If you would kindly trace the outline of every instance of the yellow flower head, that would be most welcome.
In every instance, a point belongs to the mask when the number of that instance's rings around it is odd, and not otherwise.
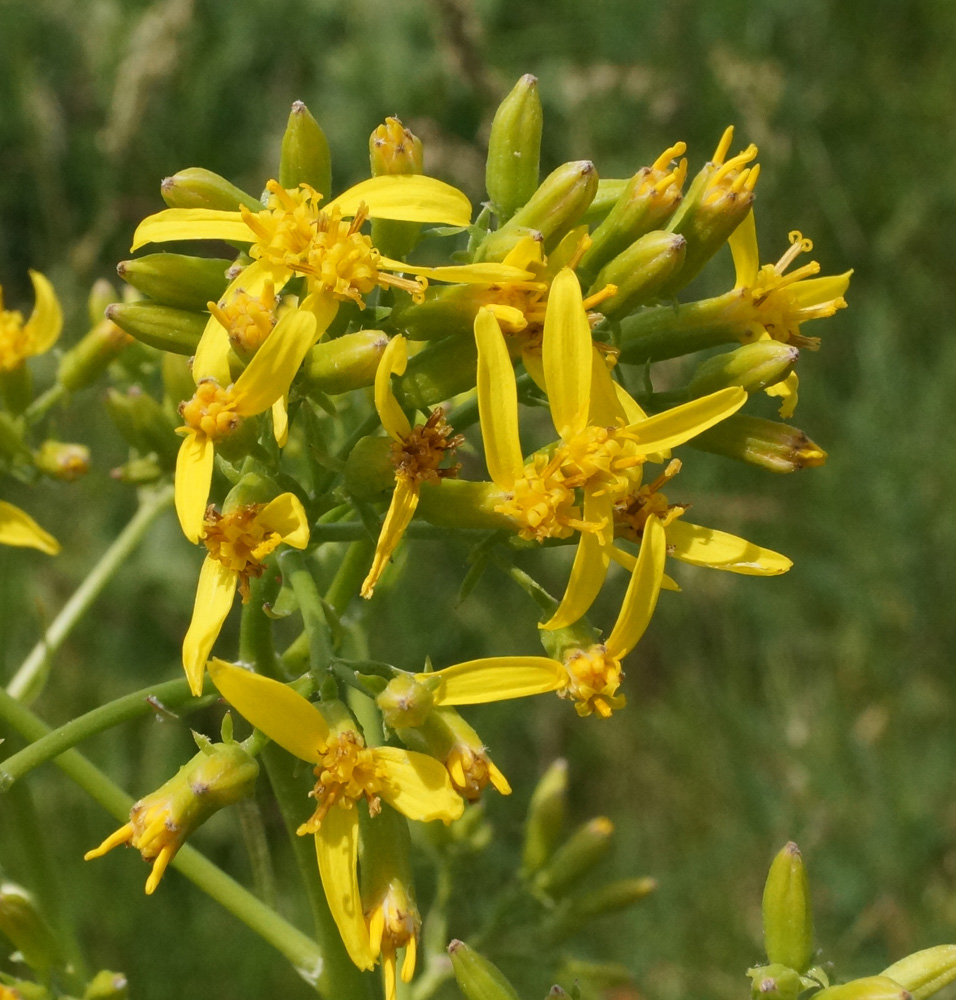
[[[728,126],[721,138],[710,162],[702,173],[704,186],[701,195],[701,202],[710,207],[716,207],[726,200],[733,200],[742,195],[751,195],[756,185],[760,170],[759,164],[750,165],[759,153],[755,144],[751,144],[743,151],[727,160],[727,154],[733,141],[734,127]]]
[[[62,310],[52,286],[48,279],[39,272],[30,269],[29,273],[35,292],[35,306],[29,320],[25,321],[20,311],[3,309],[2,287],[0,287],[0,373],[10,372],[20,367],[28,357],[43,354],[53,346],[60,334],[63,321]]]
[[[251,357],[272,331],[277,321],[277,305],[274,283],[267,279],[259,295],[252,295],[243,288],[238,288],[231,297],[225,297],[217,303],[211,302],[207,304],[210,313],[227,332],[230,344],[240,357]]]
[[[376,956],[381,956],[385,979],[385,1000],[396,1000],[397,951],[401,948],[406,949],[401,969],[401,980],[406,983],[410,982],[414,974],[416,964],[418,940],[421,927],[421,919],[418,911],[401,882],[397,879],[390,882],[383,893],[365,913],[368,928],[371,952]]]
[[[9,546],[34,548],[49,555],[57,555],[60,550],[60,545],[56,539],[38,525],[36,521],[21,509],[5,501],[0,501],[0,544]]]

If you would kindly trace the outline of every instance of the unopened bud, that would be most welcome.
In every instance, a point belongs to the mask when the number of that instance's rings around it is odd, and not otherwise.
[[[116,301],[118,296],[114,287],[108,280],[101,278],[95,281],[91,288],[87,301],[88,312],[90,324],[94,326],[102,320],[106,309],[110,304]]]
[[[399,119],[390,117],[373,131],[369,140],[370,164],[372,176],[422,174],[423,170],[423,150],[421,140],[408,129],[404,127]],[[372,219],[371,237],[373,245],[387,257],[403,260],[414,248],[422,231],[420,223],[381,219]]]
[[[129,988],[127,978],[123,973],[106,970],[101,970],[89,982],[83,994],[83,1000],[126,1000],[129,996]]]
[[[802,972],[809,966],[812,952],[813,923],[808,880],[802,856],[796,844],[791,841],[779,851],[771,865],[765,885],[762,905],[765,950],[770,963],[781,964]]]
[[[740,386],[750,394],[760,391],[785,379],[799,358],[799,351],[796,347],[773,340],[762,340],[712,357],[699,364],[688,386],[688,392],[693,399],[727,387]]]
[[[131,336],[109,318],[100,320],[83,338],[63,355],[58,368],[57,381],[72,393],[90,385],[105,371],[108,366],[131,341]],[[107,309],[107,315],[113,306]]]
[[[854,980],[848,983],[829,987],[813,994],[813,1000],[912,1000],[911,994],[892,979],[885,976],[875,976]]]
[[[162,405],[149,395],[134,387],[125,394],[113,387],[106,392],[105,405],[117,428],[129,444],[142,454],[156,453],[165,467],[173,468],[181,439],[174,432],[175,425]]]
[[[191,167],[180,171],[162,181],[161,192],[163,199],[170,208],[196,208],[229,211],[237,211],[242,204],[251,210],[258,211],[264,207],[259,200],[246,193],[219,175],[205,168]]]
[[[346,461],[345,476],[345,488],[349,495],[360,501],[372,502],[382,499],[382,494],[395,486],[395,467],[392,461],[391,438],[375,435],[369,435],[360,439],[352,449]]]
[[[229,282],[227,273],[233,262],[227,259],[190,256],[171,253],[156,253],[121,262],[117,266],[117,274],[130,285],[159,304],[192,311],[204,311],[208,301],[218,301]]]
[[[391,315],[392,322],[409,340],[440,340],[454,335],[468,338],[473,336],[474,321],[478,311],[489,299],[488,286],[470,284],[430,285],[426,291],[423,302],[415,302],[409,294],[399,295]]]
[[[881,976],[890,978],[909,992],[915,1000],[925,1000],[956,979],[956,944],[937,946],[914,953],[898,961],[883,971]]]
[[[127,484],[137,486],[156,482],[169,468],[164,469],[154,457],[151,455],[146,457],[140,457],[132,459],[123,465],[110,470],[111,479]]]
[[[190,356],[194,354],[209,317],[205,314],[150,302],[113,303],[107,310],[107,318],[136,339],[159,350]]]
[[[464,529],[511,531],[516,529],[515,522],[505,514],[499,512],[495,509],[506,499],[500,488],[493,483],[444,478],[434,482],[425,481],[420,484],[419,502],[415,515],[435,526]]]
[[[606,856],[611,848],[614,829],[612,822],[607,817],[597,817],[580,826],[554,853],[546,867],[539,872],[535,880],[536,887],[554,897],[561,897],[580,878],[586,874]]]
[[[430,410],[440,403],[474,387],[477,381],[477,347],[473,337],[448,337],[443,340],[428,344],[426,348],[410,359],[405,372],[395,383],[397,397],[404,406],[425,411]]]
[[[742,414],[735,414],[698,435],[690,442],[690,446],[708,452],[722,455],[778,473],[790,473],[801,469],[821,466],[826,463],[827,453],[810,439],[803,431],[784,423]]]
[[[543,115],[536,77],[530,74],[524,74],[500,104],[495,114],[490,133],[486,166],[486,188],[499,222],[503,225],[534,195],[538,181]]]
[[[7,459],[21,458],[30,461],[31,451],[24,439],[24,435],[26,428],[22,421],[0,410],[0,457]]]
[[[645,877],[619,880],[587,893],[566,897],[557,910],[548,928],[548,938],[555,943],[568,937],[594,919],[629,908],[644,899],[657,889],[656,879]]]
[[[486,958],[460,940],[453,940],[448,946],[448,951],[457,983],[466,1000],[519,1000],[518,994],[498,968]]]
[[[43,974],[61,962],[62,958],[54,933],[40,911],[32,894],[22,887],[12,882],[2,882],[0,886],[0,931],[22,955],[25,963],[36,972]]]
[[[322,340],[307,354],[299,376],[299,384],[306,395],[313,389],[331,396],[374,384],[377,367],[388,341],[388,336],[380,330],[361,330],[330,340]]]
[[[392,679],[375,700],[382,714],[384,723],[391,729],[410,728],[421,726],[434,706],[434,696],[427,684],[422,682],[412,675],[401,675]]]
[[[331,156],[327,139],[323,131],[304,103],[296,100],[292,106],[282,141],[278,180],[282,188],[292,189],[303,183],[308,184],[327,200],[331,194]]]
[[[53,478],[63,481],[71,482],[87,473],[90,466],[90,450],[86,445],[47,440],[40,447],[34,456],[34,464],[39,471]]]
[[[525,835],[523,851],[523,869],[528,875],[540,870],[551,856],[562,831],[566,815],[568,778],[566,760],[558,759],[551,764],[539,781],[532,794],[525,824]]]
[[[606,315],[613,317],[627,314],[659,295],[662,288],[681,267],[684,259],[686,245],[683,236],[656,230],[647,234],[634,242],[629,248],[609,262],[599,273],[591,289],[591,295],[609,285],[616,287],[615,294],[602,302],[598,309]]]
[[[747,974],[751,979],[751,991],[753,1000],[794,1000],[806,989],[806,985],[800,975],[793,969],[778,963],[754,968],[747,970]]]

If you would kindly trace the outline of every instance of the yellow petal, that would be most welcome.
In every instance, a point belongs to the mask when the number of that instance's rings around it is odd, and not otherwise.
[[[242,220],[240,212],[200,209],[168,209],[147,217],[141,222],[135,231],[131,251],[136,250],[148,243],[181,240],[201,240],[214,239],[249,243],[254,241],[255,236]]]
[[[51,283],[42,273],[30,269],[29,273],[35,292],[35,305],[29,321],[25,324],[24,331],[30,345],[30,353],[34,355],[45,353],[57,340],[61,332],[63,321],[62,309]]]
[[[304,549],[308,543],[310,535],[308,520],[302,504],[294,494],[287,492],[275,498],[262,509],[256,517],[256,521],[267,529],[278,533],[284,543],[298,549]]]
[[[238,580],[238,573],[207,555],[202,565],[196,592],[191,622],[184,639],[182,653],[185,672],[194,696],[199,696],[202,691],[205,666],[223,624],[233,604]]]
[[[370,570],[362,585],[360,592],[362,597],[368,599],[373,595],[374,589],[384,569],[398,545],[413,516],[419,500],[419,495],[416,483],[403,477],[396,480],[396,485],[380,534]]]
[[[787,572],[792,566],[792,561],[780,553],[762,547],[737,536],[676,519],[666,527],[668,549],[674,557],[691,564],[729,571],[745,575],[772,576]]]
[[[664,411],[628,428],[633,433],[635,442],[639,448],[647,453],[660,451],[678,446],[737,411],[748,399],[747,393],[741,387],[729,387],[692,401]]]
[[[808,307],[821,304],[842,298],[848,288],[853,271],[850,270],[840,275],[826,276],[801,280],[789,286],[788,290],[799,307]]]
[[[750,287],[754,285],[759,269],[759,260],[757,240],[753,210],[751,210],[730,236],[729,241],[735,267],[735,288]]]
[[[272,404],[273,431],[274,437],[278,447],[282,448],[286,445],[288,438],[288,411],[287,396],[282,396]]]
[[[566,673],[559,661],[539,656],[501,656],[466,661],[427,675],[430,681],[439,678],[441,682],[434,695],[435,704],[455,706],[493,702],[540,694],[559,689],[566,680]]]
[[[626,421],[626,413],[620,402],[615,383],[601,353],[596,346],[592,346],[592,373],[590,391],[590,404],[588,414],[588,423],[608,427],[619,426],[622,420]]]
[[[503,263],[522,269],[531,270],[531,264],[539,265],[543,263],[543,253],[541,240],[532,236],[523,236],[505,256]],[[538,269],[534,269],[532,273],[537,273]]]
[[[374,957],[371,951],[367,929],[362,909],[357,875],[359,822],[357,809],[334,806],[328,812],[315,836],[315,843],[319,872],[331,913],[352,962],[362,970],[371,970],[374,965]]]
[[[625,418],[628,424],[635,424],[647,418],[647,414],[620,383],[612,380],[619,404],[622,408],[625,414]]]
[[[214,447],[206,434],[190,429],[185,436],[178,452],[175,475],[175,506],[181,527],[186,537],[193,543],[198,543],[203,530],[203,523],[212,479],[214,459]]]
[[[525,282],[535,278],[531,272],[502,263],[486,262],[464,265],[429,267],[409,264],[380,256],[378,263],[381,267],[445,282],[489,284],[508,282]]]
[[[566,627],[580,619],[588,610],[600,591],[604,581],[609,563],[613,540],[613,499],[608,495],[594,496],[585,488],[584,521],[603,525],[599,530],[582,532],[564,597],[551,619],[538,627],[549,630]]]
[[[402,441],[411,432],[411,425],[398,403],[391,388],[391,378],[392,374],[401,375],[405,372],[407,364],[407,351],[405,337],[399,334],[392,338],[386,346],[377,366],[374,387],[374,395],[375,405],[384,429],[395,441]]]
[[[422,753],[387,746],[372,749],[372,754],[386,776],[387,782],[381,792],[382,799],[410,819],[426,822],[439,819],[447,823],[462,816],[464,803],[452,786],[447,770],[443,764],[434,758]]]
[[[609,656],[622,659],[639,641],[651,619],[658,599],[667,551],[667,540],[664,529],[659,519],[653,515],[648,518],[644,528],[641,546],[616,624],[605,644]]]
[[[286,685],[214,658],[208,662],[209,673],[223,697],[250,723],[292,754],[311,763],[317,763],[321,749],[327,744],[329,733],[328,724],[315,706]]]
[[[611,558],[620,565],[622,565],[628,572],[632,572],[636,563],[636,557],[629,553],[615,547],[611,552]],[[682,592],[682,589],[676,581],[665,573],[662,577],[660,589],[675,592]]]
[[[585,426],[591,390],[593,343],[590,328],[583,305],[580,285],[573,271],[564,268],[555,278],[548,296],[542,346],[543,363],[550,408],[555,427],[561,437],[567,439]]]
[[[60,550],[60,544],[23,510],[5,501],[0,501],[0,544],[12,546],[33,548],[50,555],[56,555]]]
[[[496,485],[507,491],[512,489],[516,479],[522,473],[523,463],[519,434],[517,391],[513,365],[497,320],[489,309],[481,309],[476,318],[474,328],[478,352],[477,387],[480,423],[486,461],[491,478]]]
[[[324,210],[329,212],[337,208],[344,217],[354,216],[363,202],[371,218],[440,223],[458,226],[470,225],[472,211],[470,203],[463,193],[450,185],[423,175],[383,175],[360,182],[329,203]]]
[[[260,347],[236,382],[233,390],[236,412],[245,417],[264,412],[278,399],[286,394],[306,354],[311,348],[322,331],[316,331],[316,316],[310,311],[295,309],[286,312]]]
[[[545,373],[540,351],[528,350],[523,347],[522,352],[522,361],[527,372],[537,387],[546,393]]]
[[[795,411],[798,401],[799,377],[796,372],[791,371],[784,380],[768,387],[764,390],[767,396],[778,397],[782,400],[778,413],[783,419],[790,419]]]

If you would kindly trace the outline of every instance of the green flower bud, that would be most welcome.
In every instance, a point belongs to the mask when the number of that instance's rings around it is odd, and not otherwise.
[[[321,341],[307,354],[298,378],[298,385],[306,395],[315,390],[330,395],[335,395],[374,384],[375,374],[382,354],[388,342],[388,337],[384,332],[376,330],[362,330],[333,339]]]
[[[409,360],[406,372],[395,382],[396,396],[405,408],[428,411],[440,403],[474,387],[477,380],[477,348],[473,338],[449,337],[431,344]]]
[[[453,335],[473,338],[474,320],[480,307],[488,301],[490,296],[487,286],[471,284],[429,285],[422,303],[415,303],[409,294],[398,294],[396,304],[392,311],[391,320],[402,333],[411,340],[439,340]]]
[[[131,336],[144,343],[160,350],[189,356],[194,354],[200,338],[209,319],[208,315],[151,302],[114,303],[107,310],[107,318]]]
[[[278,180],[283,188],[292,189],[303,183],[309,184],[327,200],[331,194],[331,156],[327,139],[323,131],[304,103],[296,100],[292,106],[282,141]]]
[[[641,901],[657,889],[656,879],[645,877],[614,881],[591,892],[565,898],[556,912],[547,930],[548,939],[556,943],[568,937],[596,918],[626,909]]]
[[[630,182],[630,178],[620,178],[610,179],[600,178],[596,195],[582,217],[581,221],[589,225],[600,225],[614,206],[627,186]]]
[[[181,439],[175,433],[175,425],[164,408],[151,396],[134,387],[125,394],[114,388],[108,389],[105,398],[106,408],[118,429],[130,446],[142,454],[156,453],[165,468],[170,469],[174,467]]]
[[[392,443],[389,437],[370,435],[360,439],[352,449],[346,462],[345,475],[345,487],[349,495],[360,501],[372,502],[382,499],[383,493],[392,489],[395,483],[395,467],[392,461]]]
[[[801,976],[793,969],[778,963],[754,968],[746,971],[752,982],[751,990],[753,1000],[794,1000],[807,988]]]
[[[532,874],[542,868],[551,856],[563,829],[567,802],[567,760],[559,759],[551,764],[539,781],[532,794],[525,823],[525,831],[523,851],[523,871],[527,874]]]
[[[662,288],[683,263],[686,247],[684,237],[661,231],[656,231],[647,234],[636,241],[626,250],[608,263],[599,273],[589,294],[594,294],[610,284],[616,288],[615,294],[600,304],[600,311],[611,318],[629,313],[659,295]]]
[[[160,304],[193,311],[205,310],[209,301],[218,301],[229,282],[227,273],[233,262],[225,259],[189,256],[171,253],[156,253],[121,262],[117,266],[117,273],[127,283]]]
[[[188,356],[177,353],[163,353],[161,364],[164,393],[164,405],[171,416],[176,415],[178,423],[178,406],[181,401],[190,399],[195,392],[196,386],[193,380]]]
[[[136,486],[155,482],[162,477],[164,471],[169,472],[168,467],[165,471],[153,455],[145,457],[135,458],[122,465],[111,470],[110,477],[117,481]]]
[[[129,990],[127,978],[123,973],[101,970],[90,980],[83,994],[83,1000],[126,1000],[129,996]]]
[[[790,842],[780,850],[771,865],[765,885],[762,905],[765,951],[771,964],[781,964],[802,972],[809,966],[812,953],[813,925],[808,880],[801,853],[795,843]]]
[[[735,350],[714,356],[699,364],[688,386],[688,392],[691,398],[696,398],[726,387],[740,386],[751,394],[760,391],[785,379],[799,358],[799,349],[772,339],[745,345]]]
[[[448,951],[457,983],[466,1000],[519,1000],[518,994],[497,967],[483,956],[459,940],[453,940],[448,946]]]
[[[393,678],[376,698],[376,703],[382,713],[385,725],[394,730],[421,726],[434,705],[434,696],[428,685],[414,676],[404,674]]]
[[[548,250],[552,249],[577,223],[592,200],[597,189],[598,177],[594,164],[587,160],[569,162],[560,166],[545,179],[527,203],[501,228],[488,234],[479,246],[475,257],[477,261],[501,261],[522,237],[532,231],[540,233]]]
[[[486,187],[493,209],[501,225],[505,223],[534,195],[538,181],[543,115],[536,77],[525,73],[498,107],[491,128],[486,165]]]
[[[264,207],[260,201],[235,186],[219,175],[204,168],[195,167],[182,170],[162,181],[161,192],[163,199],[170,208],[197,208],[230,211],[237,211],[242,204],[253,211],[259,211]]]
[[[778,473],[790,473],[801,469],[823,466],[828,454],[811,440],[803,431],[784,423],[737,413],[697,436],[688,445],[703,451],[722,455]]]
[[[82,339],[65,353],[61,358],[56,379],[69,391],[73,392],[85,388],[93,383],[126,346],[132,342],[130,335],[109,318],[100,320]],[[113,306],[107,309],[108,314]]]
[[[372,176],[422,174],[423,170],[423,149],[421,141],[396,118],[389,117],[384,124],[377,127],[372,133],[369,140],[370,165]],[[414,248],[422,231],[420,223],[378,219],[373,219],[371,227],[371,242],[386,256],[395,259],[404,259]]]
[[[434,525],[442,527],[485,530],[514,530],[514,522],[507,516],[496,511],[495,507],[501,503],[503,498],[500,488],[491,483],[444,478],[437,482],[424,481],[420,483],[419,500],[415,515]]]
[[[51,1000],[51,995],[48,989],[34,982],[3,976],[0,986],[0,1000]]]
[[[925,1000],[956,979],[956,945],[951,944],[932,947],[909,955],[890,966],[881,973],[882,977],[890,978],[909,992],[915,1000]]]
[[[117,300],[117,292],[111,283],[105,279],[101,278],[95,281],[91,288],[87,302],[90,323],[93,327],[102,320],[106,309],[109,305]]]
[[[85,445],[46,440],[34,455],[34,464],[39,471],[53,478],[63,481],[71,482],[87,473],[90,465],[90,450]]]
[[[813,994],[813,1000],[912,1000],[911,994],[893,980],[884,976],[875,976],[854,980],[848,983],[829,987]]]
[[[585,875],[607,855],[611,847],[614,830],[612,822],[607,817],[596,817],[579,827],[555,852],[546,866],[538,874],[534,882],[536,888],[556,898],[562,897],[574,883]]]
[[[62,962],[62,955],[54,933],[39,909],[33,895],[24,888],[12,882],[2,882],[0,886],[0,930],[23,956],[23,961],[33,970],[42,976]]]
[[[32,453],[24,438],[25,427],[22,421],[4,412],[0,412],[0,458],[9,460],[20,459],[32,462]]]

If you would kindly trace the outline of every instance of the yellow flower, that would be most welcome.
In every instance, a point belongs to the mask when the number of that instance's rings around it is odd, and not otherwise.
[[[21,312],[3,309],[2,287],[0,287],[0,373],[11,372],[20,367],[28,357],[43,354],[53,346],[60,334],[63,321],[62,310],[52,286],[48,279],[39,272],[30,269],[29,273],[35,292],[35,306],[29,320],[25,322]]]
[[[417,908],[410,899],[407,892],[398,879],[390,881],[384,892],[366,912],[371,952],[375,957],[380,956],[384,973],[386,1000],[396,1000],[397,959],[396,954],[399,948],[406,948],[401,970],[401,980],[406,983],[410,982],[414,974],[421,921]]]
[[[233,434],[245,418],[264,412],[285,395],[305,355],[315,342],[316,320],[314,313],[302,310],[290,310],[280,320],[234,384],[229,382],[228,364],[223,371],[211,372],[201,367],[198,355],[193,370],[198,389],[191,399],[182,403],[179,409],[186,425],[176,430],[185,437],[178,454],[175,478],[175,505],[181,526],[187,538],[194,543],[199,540],[212,477],[215,443]]]
[[[312,794],[317,804],[314,814],[298,828],[299,835],[314,834],[319,871],[329,906],[352,961],[361,969],[372,969],[375,959],[362,907],[357,877],[359,820],[357,803],[364,798],[374,818],[382,800],[410,819],[426,822],[439,819],[447,823],[461,816],[465,803],[452,787],[445,766],[430,756],[389,746],[368,748],[342,703],[323,703],[320,709],[287,686],[215,659],[209,662],[210,674],[222,694],[248,721],[289,752],[313,765],[317,783]]]
[[[376,371],[375,386],[375,403],[382,425],[393,440],[391,458],[395,468],[395,488],[382,527],[371,567],[360,591],[362,598],[370,598],[381,575],[414,515],[423,481],[439,481],[443,478],[456,475],[458,467],[439,467],[445,456],[461,444],[463,439],[445,422],[443,411],[439,408],[432,412],[425,424],[412,427],[395,397],[391,387],[391,375],[405,372],[407,357],[405,338],[398,334],[386,346]]]
[[[0,544],[12,546],[33,548],[50,555],[57,555],[61,549],[57,540],[38,525],[25,511],[6,501],[0,501]]]
[[[309,542],[309,529],[305,512],[299,500],[292,493],[284,493],[267,504],[249,504],[220,515],[210,506],[203,524],[203,541],[208,551],[200,572],[192,619],[183,644],[183,664],[193,695],[201,694],[205,665],[215,641],[232,606],[237,585],[244,602],[249,598],[249,578],[260,576],[265,568],[262,561],[282,543],[302,550]]]

